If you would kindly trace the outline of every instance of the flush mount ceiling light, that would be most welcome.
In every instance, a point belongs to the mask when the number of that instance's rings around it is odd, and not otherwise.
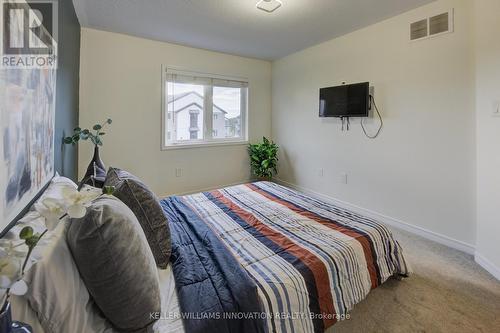
[[[260,0],[256,5],[257,8],[264,11],[269,13],[273,12],[277,9],[282,6],[282,2],[279,0]]]

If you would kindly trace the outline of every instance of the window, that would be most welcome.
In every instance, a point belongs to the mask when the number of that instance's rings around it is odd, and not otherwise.
[[[198,112],[196,111],[191,111],[190,114],[190,130],[193,130],[198,128]]]
[[[195,145],[247,142],[246,124],[247,120],[247,107],[248,83],[242,80],[207,74],[179,71],[167,68],[165,72],[164,112],[168,113],[164,117],[165,121],[163,128],[163,147],[168,148]]]

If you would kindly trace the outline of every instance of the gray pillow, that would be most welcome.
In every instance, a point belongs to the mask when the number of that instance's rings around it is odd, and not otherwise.
[[[109,168],[106,178],[104,186],[114,186],[115,188],[113,195],[117,197],[129,207],[134,213],[142,227],[158,267],[164,269],[168,266],[171,253],[171,245],[170,232],[167,219],[159,203],[158,199],[155,195],[143,182],[133,175],[126,171],[115,168]]]
[[[81,276],[89,292],[104,315],[115,327],[119,332],[151,332],[154,321],[149,313],[161,311],[161,305],[158,275],[154,259],[143,232],[133,212],[121,201],[111,196],[103,196],[95,201],[88,209],[84,218],[72,220],[67,232],[67,241]]]

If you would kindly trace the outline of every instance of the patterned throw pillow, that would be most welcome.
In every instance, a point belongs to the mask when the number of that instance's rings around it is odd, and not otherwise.
[[[162,269],[166,268],[169,262],[171,251],[170,231],[167,218],[164,214],[157,197],[143,182],[133,175],[126,171],[115,168],[109,168],[106,178],[104,186],[114,186],[115,190],[113,194],[128,206],[134,213],[143,229],[156,262],[157,266]]]
[[[123,202],[112,196],[103,196],[92,203],[84,217],[80,219],[71,219],[66,235],[68,244],[79,272],[89,292],[97,305],[104,315],[118,331],[125,332],[148,333],[152,331],[152,326],[155,321],[150,314],[161,311],[161,303],[159,281],[155,261],[141,227],[134,214]]]

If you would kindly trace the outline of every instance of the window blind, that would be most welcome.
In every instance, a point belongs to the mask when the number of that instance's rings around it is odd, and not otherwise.
[[[223,87],[244,88],[248,87],[248,81],[244,79],[239,79],[203,73],[187,72],[179,71],[175,70],[167,69],[166,76],[167,81],[176,83],[195,84],[216,86]]]

